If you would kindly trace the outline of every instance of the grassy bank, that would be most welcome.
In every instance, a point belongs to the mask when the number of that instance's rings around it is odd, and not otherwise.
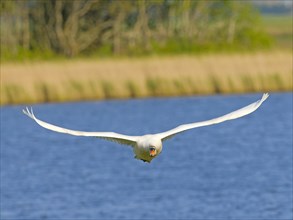
[[[276,47],[284,49],[292,50],[292,45],[293,47],[292,40],[293,35],[292,31],[293,31],[292,15],[263,15],[262,18],[263,24],[266,31],[274,40],[275,47]]]
[[[225,54],[194,56],[154,57],[131,59],[78,60],[25,63],[5,63],[1,65],[1,105],[27,103],[52,102],[117,98],[128,98],[158,96],[172,96],[221,93],[236,93],[270,91],[292,91],[292,52],[267,52],[265,53],[241,54]]]

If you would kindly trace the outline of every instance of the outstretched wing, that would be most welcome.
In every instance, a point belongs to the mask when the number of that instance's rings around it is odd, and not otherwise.
[[[199,127],[206,126],[223,122],[225,121],[234,119],[242,117],[249,114],[253,112],[266,100],[269,95],[265,93],[260,100],[257,101],[249,105],[237,110],[223,116],[209,120],[195,123],[185,124],[179,126],[175,128],[168,131],[157,134],[162,140],[163,141],[172,137],[177,134],[187,130]]]
[[[56,132],[64,133],[77,136],[90,136],[104,139],[122,144],[133,146],[135,145],[137,140],[137,136],[129,136],[116,133],[112,132],[89,132],[73,130],[68,129],[53,125],[36,118],[32,110],[30,111],[27,107],[26,110],[23,110],[23,113],[33,119],[36,123],[45,128]]]

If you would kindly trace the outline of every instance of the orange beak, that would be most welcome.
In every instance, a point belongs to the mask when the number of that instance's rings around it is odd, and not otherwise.
[[[156,149],[154,148],[150,148],[150,151],[149,152],[151,157],[154,157],[156,154]]]

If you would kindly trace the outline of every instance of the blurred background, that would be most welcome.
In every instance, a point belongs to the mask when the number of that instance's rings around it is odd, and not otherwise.
[[[213,1],[173,0],[108,1],[96,0],[62,1],[2,0],[1,8],[1,105],[27,103],[138,97],[188,95],[222,93],[236,93],[266,91],[292,91],[292,0],[249,1],[237,1],[217,0]]]

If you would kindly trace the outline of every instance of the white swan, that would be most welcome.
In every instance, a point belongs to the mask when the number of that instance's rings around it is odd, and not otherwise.
[[[56,126],[45,122],[35,117],[34,113],[27,108],[23,112],[41,126],[47,129],[62,133],[78,136],[91,136],[101,138],[123,144],[129,145],[133,147],[134,154],[136,159],[142,160],[145,162],[149,162],[161,153],[162,149],[162,142],[172,137],[177,134],[187,130],[199,127],[206,126],[223,122],[229,120],[235,119],[244,116],[253,112],[266,100],[269,95],[266,92],[261,99],[249,105],[225,115],[220,117],[205,121],[181,125],[165,132],[154,134],[149,134],[141,136],[129,136],[112,132],[88,132],[72,130]]]

